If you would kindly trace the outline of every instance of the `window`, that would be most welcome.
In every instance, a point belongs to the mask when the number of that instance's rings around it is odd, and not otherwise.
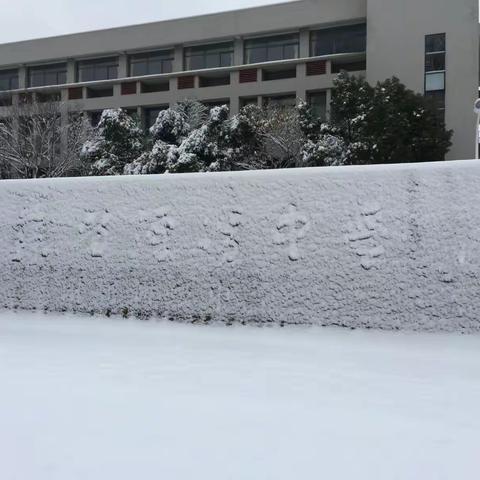
[[[86,61],[82,61],[78,63],[78,81],[83,82],[114,79],[118,78],[118,58],[109,58],[105,59]]]
[[[228,67],[233,64],[233,43],[227,43],[221,44],[184,48],[184,66],[186,71],[193,70],[197,70],[211,68]]]
[[[14,90],[19,88],[19,81],[18,70],[10,70],[8,71],[0,71],[0,91]]]
[[[29,68],[29,86],[34,87],[67,84],[67,68],[66,64],[56,64],[54,65],[48,65]]]
[[[243,97],[245,98],[240,98],[240,107],[243,108],[247,106],[253,105],[256,106],[258,105],[258,97]]]
[[[101,119],[103,111],[93,111],[92,112],[88,112],[88,115],[89,121],[92,127],[97,127]]]
[[[159,74],[171,73],[173,69],[173,52],[169,51],[164,52],[152,52],[130,56],[129,60],[130,76],[139,76]]]
[[[256,39],[246,40],[244,48],[245,50],[245,63],[250,64],[281,60],[298,58],[299,54],[299,34],[288,34],[279,36]]]
[[[317,92],[309,93],[308,98],[308,102],[311,108],[313,114],[318,118],[322,120],[326,120],[327,116],[327,95],[325,91]]]
[[[264,97],[264,106],[274,108],[292,108],[296,106],[296,99],[295,95],[283,95],[279,96]]]
[[[445,106],[446,72],[446,34],[439,34],[427,35],[425,38],[425,95],[433,98],[439,110],[444,113]]]
[[[445,90],[445,75],[444,71],[439,73],[427,73],[425,81],[425,91],[427,92],[434,91]]]
[[[427,54],[436,53],[440,52],[445,53],[446,49],[446,34],[435,34],[431,35],[427,35],[425,42],[425,49]]]
[[[345,53],[357,53],[366,51],[366,41],[367,33],[366,24],[360,24],[358,25],[346,26],[342,27],[330,28],[311,32],[311,41],[310,52],[311,56],[318,56]]]

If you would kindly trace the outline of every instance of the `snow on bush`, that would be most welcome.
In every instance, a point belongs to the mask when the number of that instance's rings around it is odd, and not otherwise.
[[[275,171],[20,181],[0,182],[1,223],[0,228],[0,283],[4,308],[42,309],[155,316],[178,320],[199,321],[303,323],[396,329],[480,331],[478,284],[480,279],[480,166],[476,161],[412,165],[315,168]]]

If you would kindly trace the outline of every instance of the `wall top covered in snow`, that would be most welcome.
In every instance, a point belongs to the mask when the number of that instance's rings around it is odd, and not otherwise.
[[[0,207],[2,211],[0,229],[0,283],[3,308],[46,309],[106,313],[126,312],[181,320],[304,323],[366,327],[471,331],[480,330],[480,162],[467,162],[230,173],[0,182]]]

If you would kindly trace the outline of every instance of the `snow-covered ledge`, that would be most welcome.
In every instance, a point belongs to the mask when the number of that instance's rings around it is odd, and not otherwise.
[[[2,307],[148,315],[178,320],[199,321],[302,323],[399,329],[480,331],[480,162],[468,161],[409,165],[328,168],[254,172],[0,182],[0,286]]]

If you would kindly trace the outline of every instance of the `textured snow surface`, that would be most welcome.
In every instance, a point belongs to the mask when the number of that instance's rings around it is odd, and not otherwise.
[[[421,165],[324,168],[258,172],[0,182],[0,283],[4,308],[45,309],[54,311],[119,312],[126,307],[132,315],[150,315],[181,320],[307,323],[427,330],[480,331],[480,162],[467,161]]]
[[[477,480],[480,467],[480,337],[476,335],[372,331],[305,327],[269,328],[212,326],[208,327],[150,322],[3,313],[0,317],[0,479],[5,480],[129,480],[133,479],[206,480],[290,480],[294,479],[377,480]]]

